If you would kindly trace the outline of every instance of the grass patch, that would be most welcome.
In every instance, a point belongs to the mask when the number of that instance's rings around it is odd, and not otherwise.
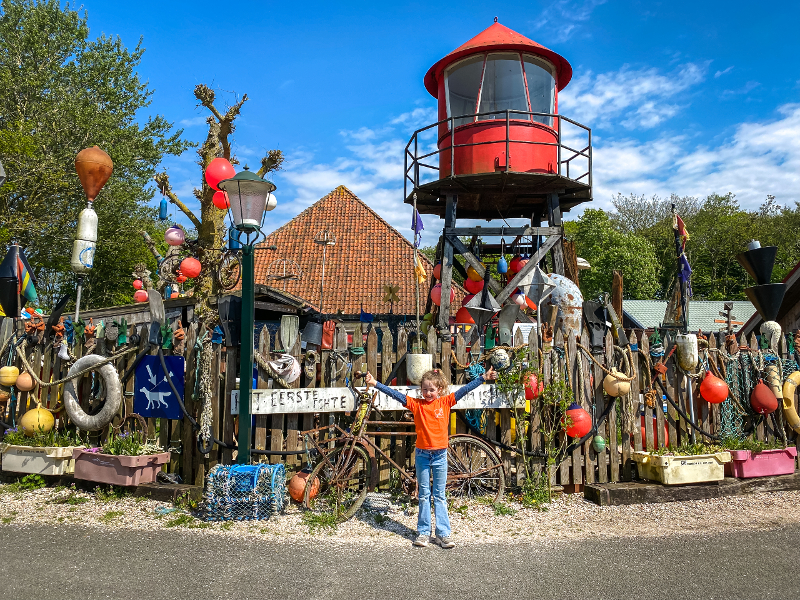
[[[103,523],[108,523],[124,515],[124,511],[107,511],[100,519]]]
[[[306,511],[302,514],[301,521],[309,528],[309,532],[313,534],[318,531],[324,531],[330,534],[336,531],[339,523],[337,516],[333,513],[317,513],[310,511]]]
[[[71,505],[75,506],[89,502],[89,499],[85,497],[79,496],[74,492],[70,492],[68,495],[52,499],[47,502],[50,504]]]
[[[176,516],[168,520],[165,524],[166,527],[182,527],[202,529],[210,527],[210,523],[200,521],[189,514],[184,513]]]
[[[46,487],[46,481],[39,475],[33,474],[29,474],[16,481],[0,487],[0,493],[14,493],[39,489]]]
[[[183,493],[178,496],[173,502],[174,506],[180,509],[191,512],[196,512],[199,508],[200,501],[197,499],[192,499],[188,493]],[[289,480],[287,477],[287,481]]]
[[[381,526],[385,523],[389,521],[390,519],[388,516],[381,513],[372,513],[372,517],[374,522],[379,526]]]
[[[112,485],[108,486],[98,486],[94,493],[100,502],[112,502],[121,500],[131,496],[131,492],[122,486],[115,486]]]
[[[230,521],[226,521],[221,524],[220,529],[224,531],[228,531],[229,530],[233,527],[233,523]]]
[[[15,516],[11,516],[7,517],[3,517],[0,521],[2,521],[2,524],[10,524],[15,518]]]
[[[493,510],[496,516],[508,516],[516,514],[517,510],[511,506],[501,501],[492,503]]]

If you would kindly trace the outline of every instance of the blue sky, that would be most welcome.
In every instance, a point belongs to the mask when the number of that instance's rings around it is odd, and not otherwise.
[[[155,90],[151,109],[184,128],[186,137],[199,142],[205,137],[205,116],[191,92],[201,82],[216,88],[220,104],[246,92],[249,98],[237,123],[233,146],[240,161],[256,165],[266,149],[279,147],[287,157],[286,169],[275,177],[279,207],[269,215],[268,229],[277,227],[340,184],[346,185],[407,236],[411,210],[402,203],[402,159],[404,146],[415,128],[435,121],[435,101],[422,86],[423,75],[434,62],[499,19],[502,24],[562,54],[573,65],[573,80],[560,95],[560,112],[594,129],[594,206],[608,208],[614,193],[697,195],[733,192],[744,207],[755,208],[771,193],[783,205],[800,201],[800,65],[796,57],[800,2],[784,0],[762,6],[742,1],[699,1],[577,0],[509,2],[232,2],[180,1],[127,3],[86,0],[91,35],[116,34],[131,48],[141,36],[146,52],[139,73]],[[194,150],[163,162],[180,197],[191,206],[199,175]],[[428,216],[425,241],[431,243],[443,224]]]

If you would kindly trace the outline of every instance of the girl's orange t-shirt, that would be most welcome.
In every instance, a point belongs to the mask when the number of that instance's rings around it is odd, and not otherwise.
[[[416,448],[424,450],[436,450],[448,448],[449,440],[450,408],[458,402],[453,393],[427,402],[423,399],[406,396],[406,408],[411,411],[414,417],[415,428],[417,433]]]

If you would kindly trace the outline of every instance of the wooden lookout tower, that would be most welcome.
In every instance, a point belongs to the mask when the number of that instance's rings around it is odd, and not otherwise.
[[[485,269],[475,251],[475,240],[482,240],[483,257],[500,254],[500,237],[512,240],[507,246],[513,249],[528,239],[532,254],[524,268],[503,287],[492,279],[488,282],[500,305],[509,298],[524,275],[550,255],[552,271],[564,275],[562,214],[578,204],[592,200],[592,168],[591,129],[558,113],[558,94],[570,81],[573,70],[565,58],[498,23],[496,18],[494,24],[437,62],[429,69],[423,81],[426,88],[438,101],[438,121],[414,132],[405,150],[405,203],[415,204],[421,214],[435,214],[445,219],[440,246],[442,297],[438,325],[445,337],[449,334],[450,294],[454,254],[460,254],[482,277]],[[530,220],[530,227],[457,227],[457,219],[507,220],[513,218]],[[471,237],[473,245],[465,244],[458,238]]]

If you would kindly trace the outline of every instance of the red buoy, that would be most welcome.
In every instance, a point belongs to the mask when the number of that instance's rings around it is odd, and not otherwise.
[[[230,206],[230,201],[227,192],[222,191],[218,191],[213,194],[212,201],[216,208],[223,210],[227,210]]]
[[[201,263],[196,259],[192,257],[187,257],[181,262],[180,266],[180,270],[183,275],[189,278],[196,278],[200,274],[201,270]]]
[[[457,311],[455,318],[457,324],[474,324],[474,321],[467,308],[463,307]]]
[[[723,402],[728,398],[729,389],[725,381],[718,377],[707,371],[706,375],[700,385],[700,393],[702,398],[708,402],[714,404],[718,404]]]
[[[760,382],[756,385],[751,394],[750,401],[752,408],[758,413],[763,415],[770,414],[778,408],[778,400],[768,386],[763,383],[763,379],[758,381]]]
[[[535,373],[528,376],[526,381],[524,381],[525,400],[535,400],[543,390],[544,387],[542,382],[539,382],[537,375]]]
[[[483,290],[484,284],[483,280],[477,281],[467,278],[464,283],[465,289],[471,294],[476,294]]]
[[[134,301],[139,303],[146,302],[148,299],[148,295],[147,291],[140,289],[135,292],[133,297]]]
[[[568,436],[575,438],[581,438],[591,431],[592,427],[592,419],[588,412],[579,405],[573,402],[566,412],[566,417],[570,417],[572,424],[565,429]],[[561,421],[566,424],[566,418]]]
[[[230,162],[225,158],[217,157],[210,162],[205,172],[205,177],[206,181],[210,187],[216,190],[219,190],[218,185],[220,181],[234,177],[236,173],[234,168]]]

